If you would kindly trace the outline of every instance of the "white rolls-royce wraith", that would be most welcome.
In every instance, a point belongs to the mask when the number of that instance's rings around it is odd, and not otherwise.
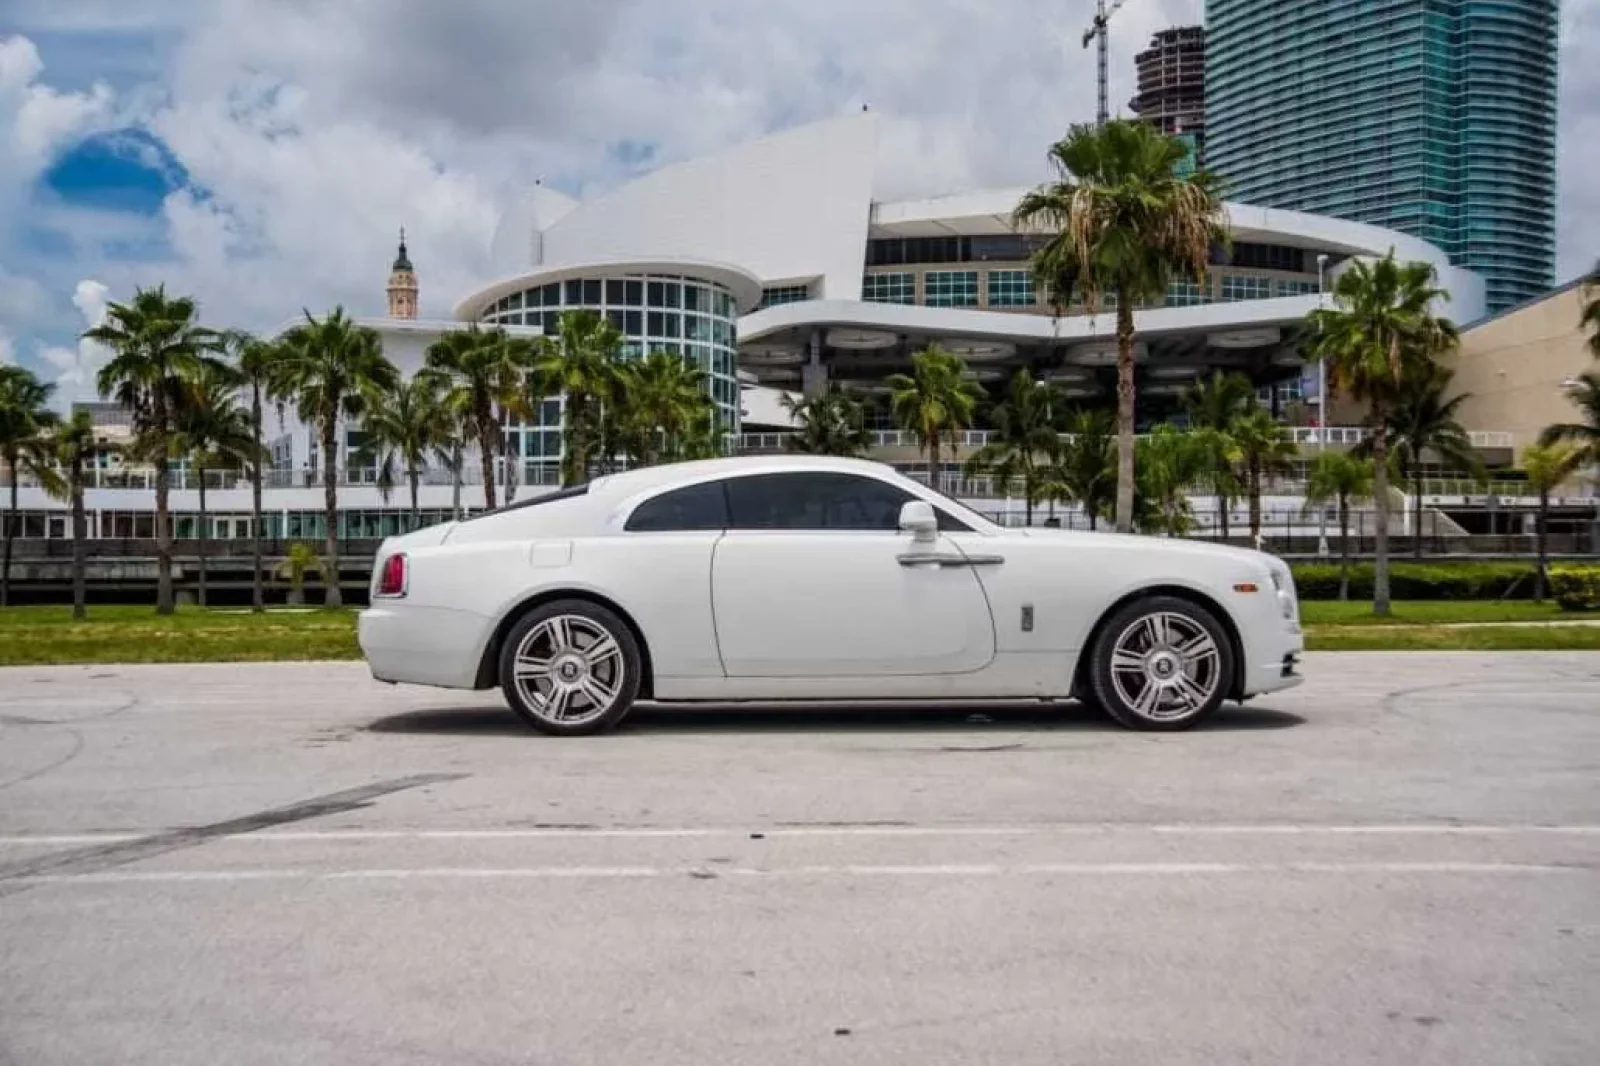
[[[624,472],[384,541],[375,561],[370,608],[360,614],[359,641],[376,679],[471,690],[500,686],[511,707],[537,730],[566,735],[600,732],[616,724],[636,701],[749,701],[1005,699],[1081,699],[1131,729],[1172,730],[1194,726],[1227,701],[1297,685],[1302,641],[1294,583],[1283,561],[1263,553],[1184,540],[1001,526],[883,464],[826,457],[783,456],[687,462]]]

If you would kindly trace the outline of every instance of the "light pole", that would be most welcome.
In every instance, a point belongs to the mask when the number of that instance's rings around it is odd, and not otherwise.
[[[1326,362],[1319,361],[1317,369],[1318,423],[1317,439],[1319,457],[1326,452],[1328,424],[1326,378]],[[1329,553],[1327,538],[1327,513],[1325,504],[1319,507],[1319,532],[1318,557],[1326,557]],[[1324,308],[1326,295],[1325,280],[1328,255],[1324,253],[1317,255],[1319,310]]]

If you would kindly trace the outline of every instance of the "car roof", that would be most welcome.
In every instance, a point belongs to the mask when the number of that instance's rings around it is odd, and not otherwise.
[[[863,474],[880,478],[895,472],[889,465],[869,460],[820,455],[793,454],[765,456],[748,456],[686,461],[650,466],[608,475],[591,483],[591,491],[609,496],[628,496],[660,487],[726,476],[741,476],[769,472],[831,472]]]

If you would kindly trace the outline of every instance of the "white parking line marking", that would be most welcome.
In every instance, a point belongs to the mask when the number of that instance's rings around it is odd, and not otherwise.
[[[997,826],[846,826],[598,828],[566,827],[491,829],[383,829],[273,830],[221,835],[213,839],[270,843],[406,840],[496,840],[596,838],[644,839],[656,838],[787,837],[902,837],[1151,834],[1190,835],[1424,835],[1452,836],[1541,834],[1572,835],[1600,835],[1600,825],[1535,825],[1379,824],[1374,825],[1258,824],[1215,825],[1201,824],[1124,824],[1118,823],[1042,824]],[[150,834],[130,833],[73,834],[0,836],[0,846],[72,846],[136,841]]]
[[[9,882],[16,885],[209,883],[282,880],[319,881],[465,879],[639,879],[677,877],[752,879],[796,877],[892,877],[1093,876],[1184,876],[1289,873],[1364,875],[1369,874],[1598,874],[1600,868],[1531,863],[1417,862],[1208,863],[1159,862],[1155,863],[1108,863],[982,864],[797,866],[792,868],[619,866],[615,867],[566,867],[556,866],[509,868],[441,867],[316,871],[311,869],[127,871],[17,877]]]

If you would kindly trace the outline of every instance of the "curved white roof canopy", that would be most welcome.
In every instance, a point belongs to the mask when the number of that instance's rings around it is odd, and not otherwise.
[[[461,300],[454,309],[455,318],[465,321],[476,320],[501,297],[530,288],[577,278],[613,278],[642,275],[680,275],[722,285],[730,290],[739,309],[753,308],[759,303],[762,291],[761,281],[748,271],[732,265],[678,257],[663,257],[644,259],[610,260],[574,264],[521,274],[499,280]]]

